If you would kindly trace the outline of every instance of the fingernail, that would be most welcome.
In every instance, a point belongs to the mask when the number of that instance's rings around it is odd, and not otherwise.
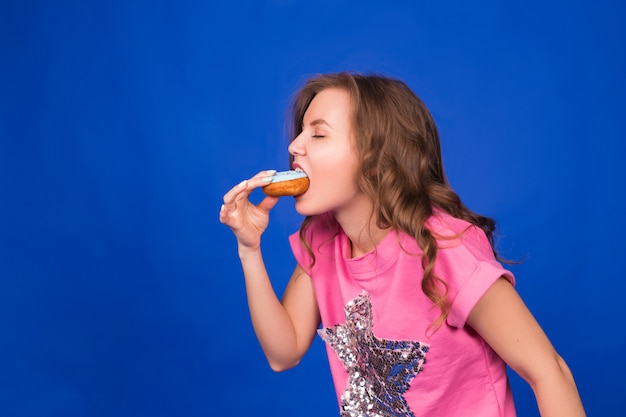
[[[269,176],[261,178],[261,181],[264,183],[268,183],[272,181],[272,178],[277,171],[272,169],[273,170],[267,170],[266,169],[265,174]]]
[[[238,184],[239,185],[237,186],[242,188],[247,184],[247,180],[244,180]]]

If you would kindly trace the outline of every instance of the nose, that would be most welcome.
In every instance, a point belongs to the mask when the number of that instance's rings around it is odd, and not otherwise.
[[[301,134],[292,140],[288,147],[288,150],[289,154],[293,157],[297,156],[301,156],[305,154],[305,151],[301,132]]]

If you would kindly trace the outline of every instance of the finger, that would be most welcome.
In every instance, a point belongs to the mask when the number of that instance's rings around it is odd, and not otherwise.
[[[257,188],[262,187],[270,183],[273,176],[276,172],[276,170],[266,170],[258,173],[246,181],[243,191],[245,191],[245,193],[238,194],[235,198],[235,200],[243,200],[244,198],[248,198],[251,193]]]
[[[222,204],[219,214],[219,219],[221,223],[227,224],[229,217],[228,209],[227,208],[225,204]]]
[[[224,203],[220,208],[219,217],[219,221],[234,230],[239,228],[241,225],[241,216],[239,211],[236,207],[230,208]]]
[[[224,203],[229,204],[236,200],[242,200],[248,197],[253,190],[270,182],[271,178],[276,172],[276,170],[264,170],[266,171],[261,171],[249,179],[241,182],[224,195]]]
[[[266,213],[270,213],[269,212],[277,203],[280,197],[266,196],[257,206],[260,210]]]
[[[250,185],[252,180],[243,180],[238,186],[238,191],[235,195],[233,200],[235,204],[245,202],[249,197],[255,187]]]
[[[224,204],[228,206],[229,204],[233,203],[238,195],[244,190],[245,190],[247,183],[248,180],[244,180],[238,184],[226,193],[223,198]]]
[[[252,177],[251,180],[261,178],[272,177],[278,171],[274,170],[263,170],[265,171],[261,171]]]

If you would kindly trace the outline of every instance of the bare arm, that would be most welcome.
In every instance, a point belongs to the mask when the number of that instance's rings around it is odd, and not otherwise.
[[[296,267],[286,289],[282,303],[278,301],[264,267],[261,268],[262,261],[260,253],[242,257],[249,307],[254,330],[272,369],[276,371],[281,371],[291,368],[299,363],[313,341],[319,322],[319,313],[310,278],[299,266]]]
[[[529,383],[535,395],[540,413],[544,417],[558,416],[563,417],[573,417],[586,416],[572,374],[564,361],[557,353],[548,338],[511,284],[506,279],[502,278],[495,282],[479,301],[470,314],[468,322],[507,364],[525,380]]]
[[[319,321],[319,314],[310,278],[300,267],[296,267],[285,292],[282,304],[278,299],[270,281],[261,253],[260,239],[269,222],[269,212],[279,199],[274,197],[266,197],[256,206],[250,203],[248,197],[254,189],[266,184],[262,178],[268,178],[269,172],[261,172],[252,178],[237,185],[224,196],[224,203],[220,212],[220,221],[230,227],[237,239],[238,251],[244,274],[249,308],[254,329],[258,339],[272,369],[281,371],[297,365],[312,343]]]

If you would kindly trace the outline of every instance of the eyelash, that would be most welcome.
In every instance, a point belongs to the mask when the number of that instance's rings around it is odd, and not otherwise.
[[[313,138],[323,138],[326,136],[322,135],[312,135]]]

